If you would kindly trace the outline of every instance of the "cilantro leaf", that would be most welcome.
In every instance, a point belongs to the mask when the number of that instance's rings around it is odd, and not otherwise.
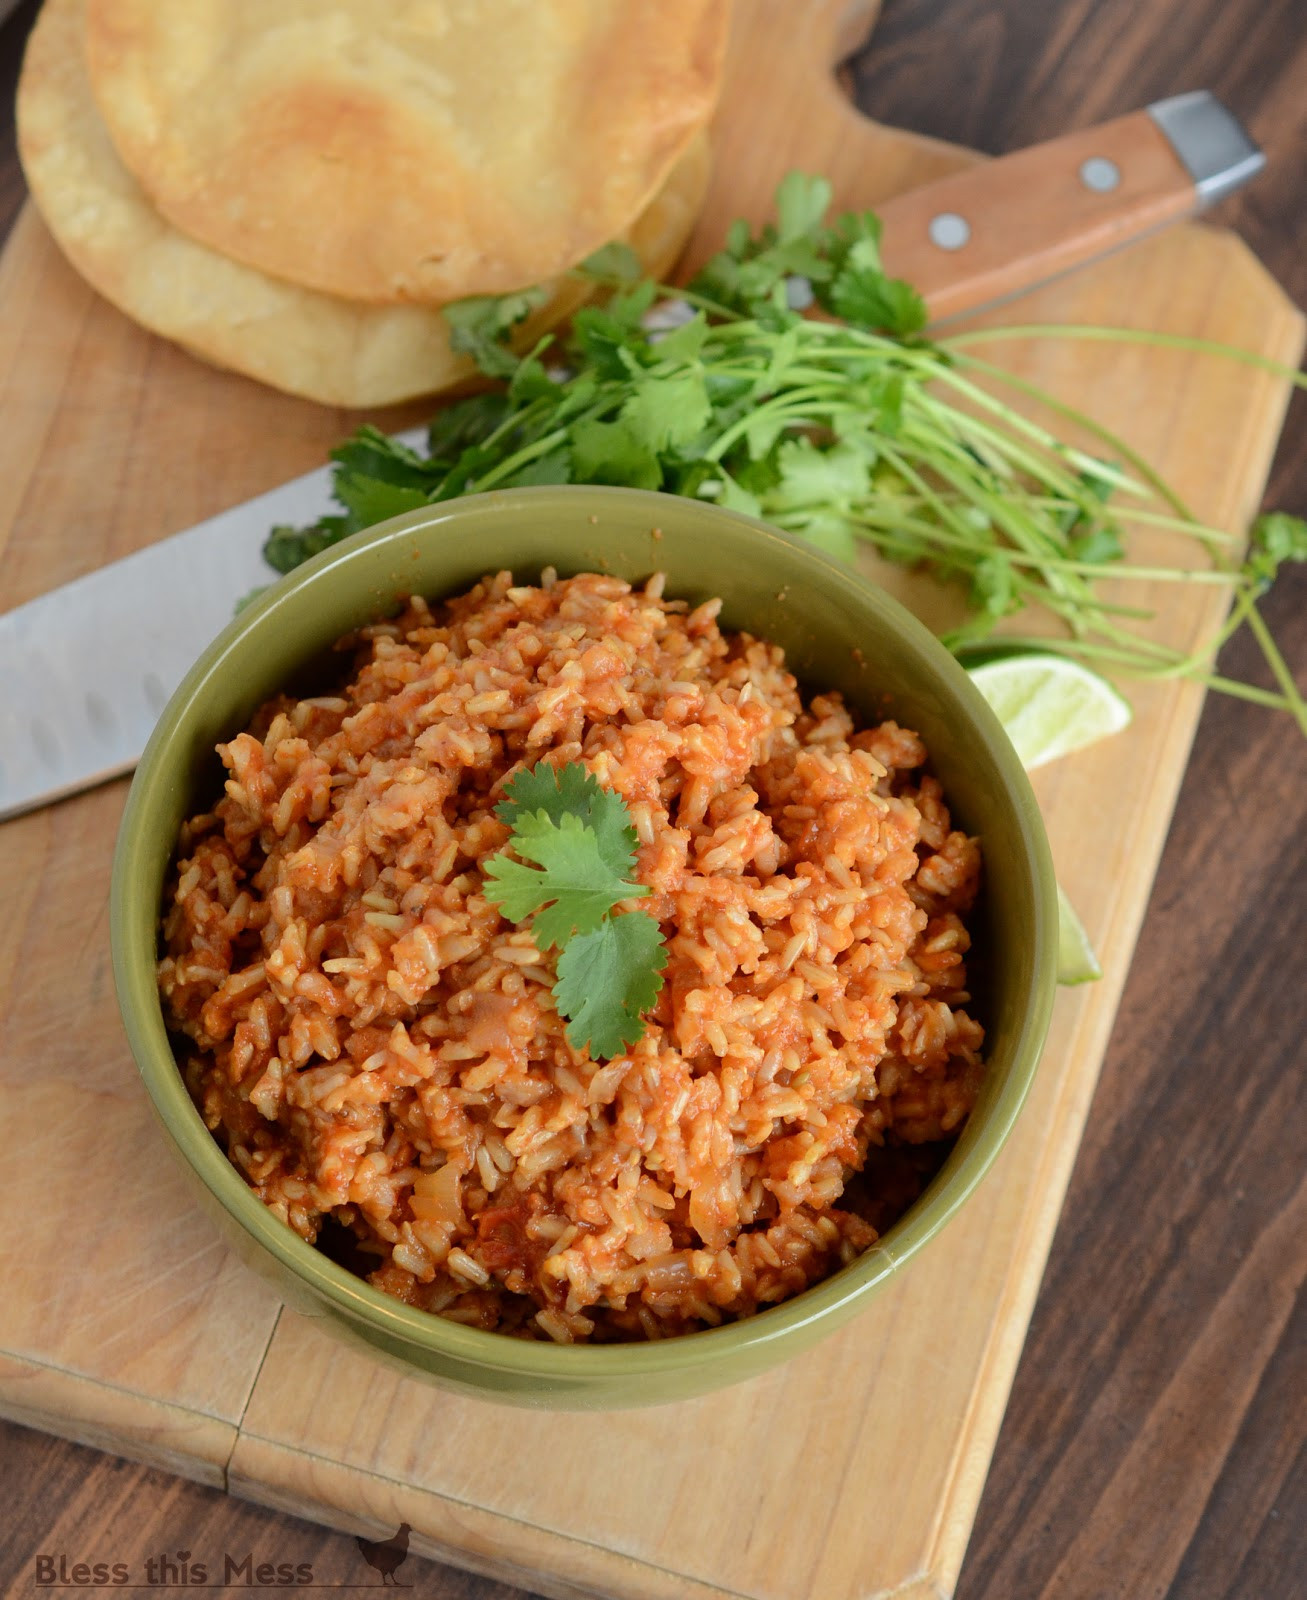
[[[700,356],[709,333],[707,321],[701,312],[670,331],[657,331],[654,336],[658,345],[658,355],[663,363],[682,363],[696,361]]]
[[[423,489],[413,486],[399,485],[348,471],[337,475],[334,490],[335,498],[346,507],[350,515],[354,531],[375,525],[392,517],[428,504],[429,496]]]
[[[778,458],[782,478],[774,496],[777,507],[845,505],[867,494],[870,484],[870,464],[866,456],[853,445],[844,442],[822,450],[806,438],[786,440],[780,447]]]
[[[495,377],[511,377],[519,361],[507,345],[508,338],[514,328],[545,302],[548,292],[539,286],[508,295],[469,297],[446,305],[442,311],[450,327],[450,344],[454,351],[472,355],[482,372]]]
[[[575,815],[565,815],[558,823],[542,813],[519,819],[512,840],[516,853],[537,866],[529,866],[501,854],[487,862],[485,897],[514,922],[532,919],[532,931],[540,950],[564,946],[573,934],[593,931],[620,900],[649,893],[646,887],[626,880],[614,872],[594,831]]]
[[[642,277],[642,266],[638,253],[628,244],[621,241],[611,241],[594,252],[575,269],[581,275],[602,280],[616,280],[633,283]]]
[[[972,602],[983,612],[995,617],[1003,615],[1012,608],[1015,594],[1012,563],[997,550],[974,563],[972,571],[971,594]]]
[[[400,440],[387,435],[372,425],[365,425],[352,437],[329,453],[336,464],[336,478],[346,472],[392,484],[412,487],[429,488],[434,476],[430,462]]]
[[[855,534],[847,519],[834,511],[818,511],[803,521],[798,530],[806,540],[835,558],[851,563],[856,558],[857,542]]]
[[[277,525],[272,528],[263,546],[263,559],[275,570],[284,574],[346,537],[354,530],[350,528],[346,517],[330,515],[321,518],[316,524],[300,529],[287,525]]]
[[[1065,535],[1068,552],[1076,560],[1092,564],[1105,564],[1119,559],[1125,554],[1119,530],[1110,523],[1100,520],[1096,507],[1105,505],[1112,495],[1114,485],[1110,475],[1083,469],[1075,477],[1083,496],[1079,499],[1069,499],[1064,509],[1056,513],[1057,526]]]
[[[557,399],[561,385],[547,370],[540,358],[540,352],[547,348],[549,341],[543,339],[538,347],[519,362],[509,382],[507,394],[510,401],[520,403],[542,398]]]
[[[628,293],[614,296],[605,307],[586,306],[577,311],[572,321],[572,335],[569,346],[573,355],[590,364],[599,377],[623,379],[641,363],[635,358],[650,349],[641,321],[656,299],[657,287],[651,280],[646,280]]]
[[[1251,539],[1254,546],[1270,555],[1278,562],[1307,560],[1307,519],[1284,512],[1271,512],[1258,517],[1253,525]]]
[[[654,454],[691,441],[701,432],[713,411],[701,374],[688,371],[665,376],[651,375],[639,379],[621,411],[621,420],[636,438]]]
[[[571,938],[559,959],[554,996],[560,1014],[568,1019],[566,1037],[575,1050],[587,1047],[593,1057],[610,1058],[620,1054],[644,1036],[642,1014],[654,1004],[663,985],[661,974],[667,959],[658,922],[644,912],[634,911],[604,921],[595,931]]]
[[[844,212],[836,220],[831,231],[842,248],[852,255],[855,247],[861,244],[870,246],[870,253],[864,250],[855,257],[858,262],[881,268],[880,245],[883,233],[883,226],[878,215],[868,209],[857,212]]]
[[[832,270],[824,252],[833,235],[820,224],[831,194],[827,181],[792,172],[782,183],[777,195],[779,228],[767,224],[754,235],[743,221],[731,227],[725,247],[709,260],[691,282],[691,291],[723,308],[755,319],[770,331],[790,326],[797,319],[787,303],[787,279],[799,275],[813,282],[827,280]]]
[[[498,489],[522,487],[566,484],[572,481],[571,453],[562,446],[527,463],[516,471],[498,479],[496,485]]]
[[[645,489],[658,489],[662,481],[662,469],[655,452],[630,423],[624,420],[613,422],[591,420],[577,423],[572,430],[571,453],[573,481],[590,483],[621,485]]]
[[[1307,562],[1307,520],[1285,512],[1274,512],[1258,516],[1251,529],[1249,554],[1244,569],[1261,588],[1273,582],[1280,565],[1286,561]]]
[[[1075,560],[1096,564],[1103,564],[1120,559],[1125,553],[1118,530],[1108,523],[1098,523],[1083,533],[1076,533],[1069,538],[1068,546]]]
[[[777,223],[780,242],[786,243],[810,234],[822,224],[831,201],[832,187],[827,179],[807,175],[797,171],[792,171],[781,181],[776,194]]]
[[[452,464],[467,447],[481,443],[494,433],[509,413],[508,396],[500,393],[486,393],[471,396],[453,404],[436,413],[428,428],[428,450],[433,461]]]
[[[616,830],[591,826],[579,816],[567,813],[558,822],[539,812],[522,818],[516,824],[513,843],[518,854],[542,868],[511,874],[514,898],[520,902],[526,891],[528,874],[532,893],[542,898],[524,912],[508,910],[516,921],[537,912],[533,928],[547,944],[561,946],[571,931],[586,931],[624,899],[647,896],[648,888],[623,876],[634,869],[634,847],[623,819]],[[539,907],[553,901],[548,911]]]
[[[828,181],[792,171],[781,183],[776,196],[777,223],[753,233],[743,223],[731,228],[725,249],[709,260],[690,287],[729,311],[753,318],[769,330],[782,332],[796,322],[788,307],[788,279],[806,278],[822,308],[857,326],[908,336],[921,331],[927,319],[923,301],[907,283],[886,276],[879,253],[880,223],[872,212],[845,213],[828,226],[824,220],[832,195]]]
[[[500,820],[513,828],[521,818],[543,811],[552,821],[559,823],[570,813],[579,815],[589,821],[597,797],[605,793],[591,773],[581,764],[572,762],[558,766],[542,761],[533,768],[520,770],[503,789],[503,798],[494,810]],[[621,807],[620,797],[612,796]]]
[[[925,303],[917,291],[903,280],[888,278],[879,267],[861,263],[853,259],[855,253],[863,248],[864,240],[850,250],[850,259],[834,280],[829,295],[830,308],[846,321],[865,328],[883,330],[900,335],[915,334],[925,327],[927,320]]]
[[[754,517],[760,516],[762,507],[759,498],[729,474],[724,472],[720,476],[720,489],[717,496],[717,503],[724,508]]]
[[[612,918],[613,907],[627,899],[649,894],[648,888],[628,878],[634,867],[637,838],[622,796],[603,788],[583,766],[570,762],[558,768],[544,762],[514,775],[495,813],[513,829],[511,844],[519,860],[500,852],[486,864],[484,896],[512,921],[530,921],[538,950],[560,949],[554,994],[561,1015],[574,1021],[566,1033],[574,1048],[589,1047],[595,1057],[613,1055],[642,1036],[640,1014],[658,995],[666,958],[657,921],[640,912]]]
[[[755,461],[764,459],[769,455],[777,441],[790,425],[791,419],[783,409],[762,407],[745,424],[745,442],[749,458]]]
[[[530,918],[539,949],[564,946],[573,933],[590,932],[623,900],[648,894],[648,888],[628,878],[634,867],[637,838],[621,796],[602,789],[585,769],[570,763],[558,770],[543,765],[515,777],[496,813],[513,827],[512,845],[520,861],[498,854],[486,865],[487,898],[515,922]]]

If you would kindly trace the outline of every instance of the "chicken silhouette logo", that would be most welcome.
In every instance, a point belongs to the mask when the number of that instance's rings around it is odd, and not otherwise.
[[[369,1541],[356,1536],[356,1542],[367,1563],[381,1575],[382,1586],[409,1587],[409,1585],[401,1585],[394,1574],[407,1558],[409,1537],[412,1530],[408,1522],[402,1522],[396,1533],[386,1540],[378,1542]]]

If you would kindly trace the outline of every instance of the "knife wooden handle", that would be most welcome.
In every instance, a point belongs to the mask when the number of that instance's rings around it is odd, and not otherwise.
[[[912,283],[924,295],[932,323],[1008,298],[1193,213],[1259,171],[1265,160],[1236,120],[1208,94],[1184,95],[1130,115],[1004,156],[888,200],[879,208],[884,230],[882,250],[886,270]]]

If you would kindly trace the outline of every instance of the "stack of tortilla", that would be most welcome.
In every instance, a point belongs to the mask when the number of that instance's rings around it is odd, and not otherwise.
[[[135,320],[208,360],[295,394],[338,406],[374,406],[439,391],[471,375],[471,360],[451,350],[443,304],[545,284],[549,297],[520,330],[527,342],[568,315],[594,288],[570,270],[610,239],[629,242],[650,274],[664,276],[686,240],[708,185],[707,125],[724,56],[728,0],[315,0],[46,0],[27,50],[17,102],[21,159],[34,200],[69,261],[95,288]]]

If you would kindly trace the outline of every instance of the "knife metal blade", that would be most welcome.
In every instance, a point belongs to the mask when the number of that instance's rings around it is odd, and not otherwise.
[[[164,706],[202,650],[232,618],[241,597],[280,576],[263,560],[262,545],[274,524],[311,524],[330,504],[331,468],[325,465],[0,615],[0,815],[2,820],[132,770]],[[421,429],[400,436],[409,444],[421,445]]]
[[[261,546],[274,523],[312,523],[329,503],[331,469],[322,467],[0,616],[0,820],[126,772],[135,765],[166,702],[205,646],[231,620],[239,598],[278,575],[262,561]],[[903,270],[923,290],[933,319],[998,302],[1233,191],[1262,169],[1265,158],[1234,117],[1211,95],[1201,91],[1154,104],[1142,112],[989,162],[895,198],[881,207],[890,270]],[[1040,217],[1043,229],[1014,261],[1010,235],[1028,215]],[[1171,154],[1157,161],[1157,134]]]

